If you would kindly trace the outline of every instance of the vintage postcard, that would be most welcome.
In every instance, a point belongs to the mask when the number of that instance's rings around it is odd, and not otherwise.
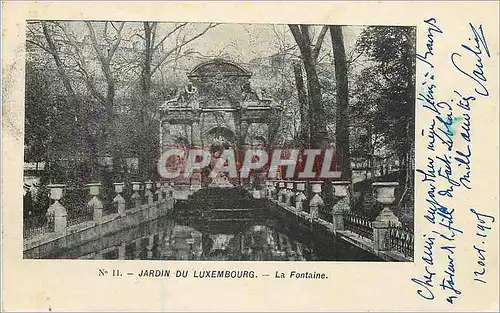
[[[498,112],[499,90],[499,2],[153,2],[4,2],[2,22],[2,311],[9,311],[440,311],[499,311],[499,153]]]

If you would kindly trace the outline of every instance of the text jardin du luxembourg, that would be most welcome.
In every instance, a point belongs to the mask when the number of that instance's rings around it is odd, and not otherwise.
[[[190,277],[195,278],[225,278],[234,279],[257,278],[258,276],[255,271],[249,270],[192,270],[194,271],[186,270],[152,269],[144,269],[139,272],[138,277],[165,278],[186,278]],[[265,274],[259,275],[263,277],[269,277],[281,279],[287,278],[292,279],[326,279],[328,278],[325,273],[311,272],[306,271],[304,272],[299,272],[292,270],[287,273],[275,271],[274,275]]]

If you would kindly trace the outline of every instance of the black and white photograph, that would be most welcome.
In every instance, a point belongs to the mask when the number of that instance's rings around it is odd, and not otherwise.
[[[416,26],[392,25],[251,24],[184,22],[84,20],[27,20],[25,27],[25,60],[23,212],[23,259],[38,259],[246,261],[295,261],[414,262],[415,121],[415,80]]]

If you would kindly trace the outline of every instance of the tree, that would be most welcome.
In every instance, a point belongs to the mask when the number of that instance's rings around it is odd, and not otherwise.
[[[89,36],[79,37],[71,28],[74,24],[58,21],[29,23],[28,30],[29,37],[27,42],[40,48],[52,56],[60,79],[64,85],[68,98],[73,106],[86,109],[81,117],[88,121],[77,132],[77,138],[81,138],[80,148],[88,151],[93,175],[93,179],[97,179],[98,157],[103,154],[108,152],[112,137],[114,114],[114,102],[117,80],[113,60],[122,40],[122,32],[125,22],[84,22]],[[86,38],[90,38],[90,42],[95,54],[91,56],[83,52]],[[100,66],[101,74],[91,70],[89,64],[95,60]],[[105,92],[101,91],[102,81],[106,87]],[[82,90],[81,85],[85,86],[87,93]],[[88,94],[94,99],[89,99]],[[100,32],[95,31],[98,27]],[[77,34],[82,35],[80,30]]]
[[[336,97],[337,101],[336,106],[336,154],[338,167],[342,170],[342,178],[349,180],[351,179],[351,163],[350,156],[349,133],[349,127],[348,104],[349,99],[348,76],[348,71],[342,30],[342,26],[329,26],[330,31],[332,47],[335,65],[335,72],[336,88],[337,92]]]
[[[188,29],[190,24],[186,23],[174,24],[172,28],[166,29],[166,33],[162,36],[158,22],[144,22],[142,32],[134,34],[142,40],[142,45],[143,49],[140,53],[139,57],[140,79],[140,98],[136,112],[139,123],[137,129],[137,139],[138,147],[137,152],[139,156],[139,172],[143,174],[145,178],[150,178],[153,172],[153,161],[157,153],[159,144],[159,138],[155,135],[159,126],[155,119],[157,112],[157,104],[159,99],[155,99],[152,95],[152,83],[154,75],[164,67],[170,63],[193,52],[189,50],[182,51],[188,44],[199,38],[219,24],[211,23],[200,31]]]
[[[295,84],[297,90],[299,107],[300,107],[300,119],[301,123],[300,128],[300,132],[299,136],[301,145],[304,146],[308,145],[310,140],[309,135],[309,126],[307,114],[308,102],[308,98],[304,83],[302,69],[300,63],[294,61],[293,68],[294,72]]]
[[[322,100],[322,94],[321,87],[316,68],[317,60],[325,35],[328,30],[327,26],[323,26],[317,40],[316,45],[312,46],[310,34],[310,30],[308,25],[296,25],[290,24],[289,27],[296,42],[299,48],[306,74],[308,90],[309,100],[310,140],[311,147],[316,148],[321,148],[327,146],[328,136],[326,127],[325,112]]]
[[[81,138],[81,150],[86,151],[93,168],[99,168],[98,159],[102,156],[111,155],[113,160],[113,169],[120,167],[121,161],[132,148],[141,161],[141,171],[147,177],[151,173],[154,154],[158,151],[158,137],[157,104],[165,98],[160,96],[162,86],[155,88],[154,78],[157,73],[163,74],[161,70],[170,63],[192,52],[185,48],[189,43],[200,37],[218,24],[210,24],[202,30],[196,30],[197,24],[182,23],[176,24],[171,28],[161,28],[157,22],[134,23],[130,22],[84,22],[38,21],[29,23],[27,43],[40,49],[52,58],[49,68],[55,68],[66,93],[68,103],[82,113],[74,118],[88,123],[79,123],[82,128],[77,131],[77,138]],[[122,135],[123,125],[127,126],[128,135]],[[134,38],[139,38],[139,45],[135,45]],[[130,129],[135,130],[130,137]]]
[[[383,138],[383,145],[393,150],[399,159],[400,167],[399,181],[404,187],[403,195],[399,201],[403,201],[405,196],[412,183],[413,167],[414,136],[413,132],[415,116],[414,96],[415,81],[415,27],[380,27],[374,26],[364,29],[357,43],[358,49],[367,55],[371,64],[371,80],[363,82],[372,87],[364,89],[367,94],[371,90],[377,91],[371,97],[375,105],[373,124],[375,130],[380,132]]]

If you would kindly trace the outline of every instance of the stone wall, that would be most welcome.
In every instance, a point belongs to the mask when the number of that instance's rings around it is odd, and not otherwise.
[[[145,223],[155,220],[167,214],[173,207],[174,203],[174,199],[166,199],[161,201],[158,201],[151,205],[146,204],[136,208],[128,210],[126,215],[120,217],[118,213],[105,216],[101,224],[89,223],[85,225],[76,225],[72,228],[68,227],[66,232],[54,236],[31,240],[25,244],[23,255],[24,259],[52,258],[58,253],[80,246],[86,246],[89,254],[96,247],[87,243],[100,240],[105,236]],[[87,251],[81,251],[83,255]]]

